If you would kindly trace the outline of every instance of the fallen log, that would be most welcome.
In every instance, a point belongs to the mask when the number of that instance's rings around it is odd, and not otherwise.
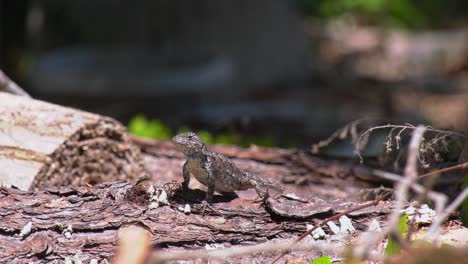
[[[78,259],[83,262],[113,260],[118,252],[118,240],[129,225],[140,227],[151,242],[152,248],[160,250],[155,253],[158,259],[192,259],[200,256],[190,251],[181,255],[186,249],[200,249],[209,252],[216,248],[237,248],[269,241],[274,243],[265,245],[268,251],[275,251],[274,242],[285,243],[284,239],[296,238],[307,229],[307,224],[315,224],[330,216],[361,204],[349,190],[357,190],[360,186],[350,187],[354,182],[344,178],[330,177],[336,184],[331,186],[329,181],[310,183],[305,186],[286,184],[288,190],[285,197],[271,197],[263,204],[256,202],[255,190],[237,191],[240,198],[216,194],[212,204],[206,208],[202,203],[205,193],[194,179],[189,190],[181,190],[183,156],[168,142],[152,142],[159,146],[152,149],[153,154],[144,156],[145,164],[153,177],[157,194],[167,193],[167,203],[155,202],[154,196],[150,194],[148,186],[136,185],[125,182],[109,182],[94,186],[86,185],[81,187],[44,189],[36,192],[24,191],[13,188],[0,188],[0,263],[12,263],[32,261],[36,263],[62,263],[66,259]],[[328,226],[324,226],[325,237],[317,241],[310,238],[293,250],[302,249],[291,253],[287,258],[291,261],[299,259],[309,261],[321,255],[327,251],[309,250],[315,246],[326,245],[332,249],[343,248],[358,235],[367,230],[370,223],[375,221],[384,225],[393,203],[386,201],[349,214],[350,222],[356,231],[347,231],[337,234]],[[235,159],[239,166],[250,171],[265,172],[264,176],[278,180],[295,170],[285,165],[291,161],[291,157],[271,149],[267,153],[269,158],[263,157],[260,152],[255,153],[256,160],[267,160],[273,156],[278,164],[269,164],[247,159]],[[269,263],[277,253],[264,251],[259,253],[230,257],[226,261],[234,263],[243,262]],[[301,172],[303,177],[313,178],[314,172]],[[253,155],[249,150],[236,149],[242,152],[245,157]],[[219,152],[235,150],[229,147],[224,150],[217,148]],[[325,253],[333,257],[337,251]],[[333,221],[342,228],[341,221]],[[301,199],[293,197],[292,192]],[[347,184],[338,184],[339,180]],[[282,158],[284,163],[279,165]]]
[[[204,196],[204,192],[197,190],[182,191],[179,183],[170,183],[158,186],[168,195],[168,203],[151,207],[151,199],[146,187],[125,182],[114,182],[76,188],[48,189],[36,192],[24,191],[12,188],[0,188],[0,263],[16,263],[20,260],[49,263],[54,261],[62,263],[66,257],[71,258],[78,254],[84,264],[93,259],[100,261],[104,259],[111,260],[117,252],[117,242],[120,230],[129,225],[136,225],[144,228],[150,235],[153,247],[169,249],[182,248],[200,248],[208,244],[239,245],[263,242],[275,238],[290,238],[305,231],[307,222],[311,221],[312,217],[300,218],[289,218],[278,215],[253,200],[233,199],[216,195],[214,203],[205,210],[201,201]],[[384,220],[389,204],[382,204],[353,217],[353,223],[359,231],[365,230],[370,216],[378,221]],[[301,204],[313,206],[315,200],[307,196],[307,201],[295,202],[290,200],[288,206],[293,206]],[[349,233],[334,238],[345,242],[349,240]],[[314,221],[325,217],[328,213],[318,213]],[[185,210],[188,204],[190,211]]]
[[[133,180],[146,175],[146,171],[142,163],[139,149],[133,146],[127,138],[126,128],[116,121],[110,118],[78,110],[60,106],[21,96],[17,96],[0,92],[0,169],[0,183],[7,186],[15,186],[24,190],[33,190],[55,186],[79,186],[85,184],[95,184],[100,182],[120,180]]]
[[[61,263],[68,258],[83,262],[112,260],[117,252],[117,240],[127,225],[136,225],[145,229],[153,246],[169,253],[179,249],[229,247],[287,238],[295,238],[306,230],[306,224],[314,224],[332,215],[359,205],[357,190],[362,187],[362,170],[357,170],[352,162],[322,160],[307,153],[293,150],[252,148],[247,150],[234,147],[212,146],[215,151],[229,155],[244,170],[281,181],[293,195],[270,198],[263,204],[256,203],[254,190],[238,192],[240,198],[215,195],[213,204],[207,208],[201,203],[206,194],[197,188],[197,182],[193,180],[189,190],[181,190],[183,156],[168,142],[147,141],[129,137],[122,125],[109,118],[21,97],[0,93],[0,167],[6,169],[0,172],[0,176],[19,183],[3,182],[23,189],[0,187],[0,263],[36,262],[43,263]],[[392,202],[384,202],[349,214],[351,223],[357,231],[347,231],[343,234],[335,234],[325,226],[326,240],[333,247],[342,247],[366,229],[372,220],[383,224],[392,206]],[[109,182],[93,186],[85,184],[118,179],[132,180],[145,175],[147,168],[160,187],[157,192],[163,190],[168,196],[167,203],[155,202],[147,187],[126,182]],[[232,262],[247,261],[265,262],[272,259],[273,254],[263,253],[231,259]],[[322,254],[311,250],[291,256],[304,260],[310,260]],[[146,153],[143,164],[139,150],[129,142],[137,144]],[[81,187],[51,188],[47,187],[85,185]],[[32,192],[25,189],[41,190]]]

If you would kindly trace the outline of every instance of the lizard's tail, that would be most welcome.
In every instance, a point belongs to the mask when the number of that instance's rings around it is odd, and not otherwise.
[[[259,196],[263,197],[266,195],[270,195],[270,191],[272,190],[278,194],[282,194],[286,191],[285,190],[280,184],[272,181],[270,179],[256,176],[251,176],[252,185],[253,185]]]

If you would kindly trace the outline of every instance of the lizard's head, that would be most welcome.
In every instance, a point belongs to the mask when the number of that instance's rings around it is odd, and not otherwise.
[[[201,151],[206,150],[206,146],[202,139],[192,132],[188,132],[186,133],[182,133],[177,135],[172,138],[172,141],[180,151],[184,152],[184,154],[192,154],[197,153]]]

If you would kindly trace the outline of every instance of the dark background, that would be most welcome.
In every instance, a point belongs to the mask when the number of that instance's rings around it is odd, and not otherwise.
[[[180,129],[206,130],[218,135],[227,133],[251,137],[271,139],[275,146],[303,146],[328,136],[339,127],[354,120],[375,118],[385,123],[422,123],[445,129],[468,131],[468,30],[467,23],[468,2],[459,0],[412,1],[408,0],[307,0],[287,1],[283,0],[121,1],[84,1],[34,1],[2,0],[0,4],[0,67],[34,97],[114,117],[126,124],[137,114],[144,114],[148,120],[158,118],[174,132]]]

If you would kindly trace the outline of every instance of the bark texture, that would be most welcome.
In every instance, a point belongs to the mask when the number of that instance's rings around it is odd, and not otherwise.
[[[153,209],[148,209],[149,197],[145,187],[124,182],[114,182],[74,188],[49,189],[37,192],[25,191],[9,188],[0,188],[0,263],[17,263],[31,261],[35,263],[63,262],[66,257],[73,258],[77,253],[85,264],[92,259],[101,260],[105,259],[110,260],[116,254],[119,230],[128,225],[140,225],[152,234],[152,242],[154,246],[166,248],[193,248],[212,243],[220,243],[225,245],[257,243],[275,238],[287,238],[305,231],[306,223],[315,222],[332,213],[329,206],[334,207],[335,202],[328,203],[326,208],[312,218],[310,213],[307,217],[286,214],[278,215],[272,210],[273,205],[261,206],[252,200],[235,199],[218,196],[214,203],[202,214],[203,206],[199,198],[205,194],[199,190],[193,190],[182,192],[178,183],[171,183],[160,186],[161,190],[165,190],[169,197],[169,204]],[[358,230],[365,230],[370,215],[381,221],[390,204],[382,204],[355,216],[353,222]],[[287,207],[299,205],[321,207],[314,204],[316,200],[306,196],[303,202],[288,201]],[[188,203],[192,212],[188,215],[180,210]],[[285,202],[281,198],[277,203]]]
[[[87,183],[92,184],[106,181],[123,180],[132,180],[146,175],[139,150],[127,141],[126,128],[113,119],[24,97],[0,92],[0,168],[0,183],[9,186],[14,185],[21,189],[37,189],[54,186],[79,186]]]
[[[205,196],[204,187],[192,180],[188,190],[181,190],[183,156],[168,142],[151,141],[134,138],[131,140],[143,149],[145,165],[153,177],[153,182],[137,185],[121,181],[104,183],[92,186],[47,189],[35,192],[8,188],[0,188],[0,263],[19,263],[33,261],[37,263],[62,263],[65,258],[78,258],[86,264],[93,259],[112,261],[117,253],[118,240],[124,230],[130,225],[140,226],[148,232],[153,247],[164,251],[177,252],[181,250],[239,246],[286,238],[295,238],[306,230],[307,224],[314,224],[332,215],[362,204],[359,193],[364,185],[365,169],[356,169],[354,164],[341,161],[326,161],[299,151],[257,148],[243,149],[227,146],[210,146],[214,150],[229,156],[243,169],[283,183],[287,190],[286,197],[270,197],[264,204],[254,201],[257,197],[254,190],[236,192],[239,197],[215,195],[213,203],[205,209],[202,202]],[[336,246],[347,244],[362,232],[367,230],[370,222],[375,220],[384,226],[388,214],[392,208],[392,202],[388,201],[366,208],[348,215],[356,233],[334,234],[326,224],[323,228],[327,237],[316,243],[329,243]],[[276,256],[277,251],[229,258],[208,263],[268,263]],[[297,263],[308,263],[323,253],[313,250],[291,252],[284,260]],[[150,183],[155,185],[156,193],[166,192],[169,203],[154,207],[154,200],[147,190]],[[338,221],[334,221],[338,226],[343,225]],[[188,205],[190,212],[184,212]],[[193,258],[187,254],[187,259]]]

